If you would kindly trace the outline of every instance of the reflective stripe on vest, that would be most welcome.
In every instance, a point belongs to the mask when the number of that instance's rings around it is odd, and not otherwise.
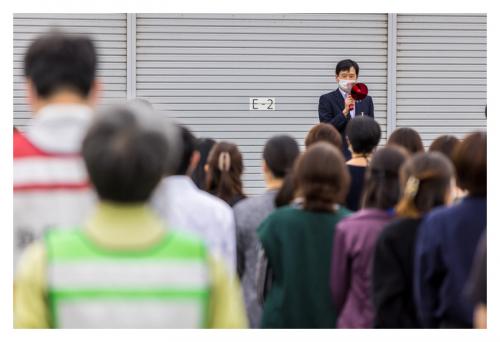
[[[190,238],[176,232],[169,232],[160,243],[146,251],[127,252],[103,250],[88,239],[82,230],[71,231],[55,230],[48,233],[45,240],[48,260],[48,279],[49,299],[54,327],[65,328],[194,328],[206,326],[206,312],[208,304],[210,283],[206,249],[201,241]]]

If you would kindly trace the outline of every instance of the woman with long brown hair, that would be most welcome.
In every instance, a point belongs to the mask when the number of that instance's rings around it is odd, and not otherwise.
[[[454,169],[449,159],[439,152],[426,153],[422,152],[415,155],[404,164],[400,173],[400,184],[402,191],[402,196],[396,208],[397,219],[386,226],[378,239],[375,250],[373,276],[373,286],[375,309],[375,320],[374,327],[379,328],[419,328],[420,326],[413,297],[413,273],[415,243],[422,217],[435,207],[450,203],[451,197],[451,187],[454,174]]]
[[[333,236],[337,223],[351,212],[338,204],[343,202],[350,182],[350,177],[342,154],[339,149],[325,142],[318,142],[310,147],[298,158],[293,171],[295,183],[294,187],[303,201],[301,205],[281,207],[268,216],[258,229],[258,234],[271,271],[271,284],[264,302],[261,327],[268,328],[336,328],[336,311],[331,300],[328,282]]]
[[[243,159],[237,145],[224,141],[215,144],[211,150],[208,157],[206,167],[206,188],[208,192],[220,198],[226,202],[232,207],[238,202],[246,197],[243,192],[242,180],[243,166]]]
[[[408,154],[403,148],[391,146],[376,151],[365,173],[364,191],[361,203],[361,209],[338,224],[334,237],[330,284],[332,292],[332,296],[339,315],[337,327],[342,328],[372,328],[374,312],[371,291],[371,278],[373,254],[377,239],[384,226],[393,218],[393,209],[399,199],[400,193],[398,179],[400,167],[404,162]]]

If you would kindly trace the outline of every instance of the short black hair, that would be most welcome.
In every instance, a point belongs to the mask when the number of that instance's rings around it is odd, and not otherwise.
[[[354,61],[350,59],[346,59],[338,62],[336,66],[336,73],[337,77],[339,75],[341,71],[349,71],[351,67],[354,67],[357,77],[359,74],[359,65]]]
[[[370,154],[380,141],[381,135],[381,130],[379,124],[372,118],[368,116],[359,116],[350,120],[346,129],[346,135],[352,147],[354,153]]]
[[[130,107],[117,106],[108,108],[108,112],[99,114],[85,136],[82,146],[82,155],[91,181],[100,199],[120,203],[142,203],[146,202],[161,179],[166,168],[166,156],[168,152],[168,142],[163,132],[152,126],[145,125],[139,115],[133,112]]]
[[[270,138],[265,144],[263,152],[263,158],[272,174],[278,178],[284,178],[288,172],[292,170],[294,162],[300,153],[299,145],[293,137],[286,135],[280,135]]]
[[[180,131],[180,135],[182,143],[182,149],[179,164],[175,173],[177,175],[186,175],[187,171],[189,167],[192,156],[195,151],[197,147],[197,142],[196,138],[189,129],[184,126],[179,124],[178,127]]]
[[[24,74],[26,78],[32,81],[36,90],[38,96],[45,98],[49,97],[61,89],[69,89],[84,97],[87,97],[92,87],[96,76],[97,62],[97,56],[95,46],[91,39],[85,36],[69,35],[55,30],[36,39],[29,47],[24,59]]]

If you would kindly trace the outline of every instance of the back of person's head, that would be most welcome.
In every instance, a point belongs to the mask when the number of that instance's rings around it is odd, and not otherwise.
[[[192,157],[196,149],[196,138],[187,127],[179,124],[178,126],[179,130],[180,139],[182,142],[182,153],[180,153],[180,158],[177,169],[175,173],[177,175],[185,175],[187,174],[191,164]]]
[[[200,159],[198,164],[192,173],[191,177],[196,185],[199,189],[206,190],[206,186],[205,182],[206,178],[205,165],[207,161],[209,152],[215,144],[217,142],[213,139],[209,138],[199,138],[196,142],[196,151],[198,151],[200,155]]]
[[[237,146],[232,143],[222,141],[214,145],[209,154],[207,161],[206,189],[209,192],[229,203],[237,196],[243,196],[242,176],[243,170],[243,158]]]
[[[486,196],[487,192],[487,137],[486,132],[475,132],[465,137],[465,139],[457,145],[452,154],[452,159],[456,170],[457,178],[457,185],[462,189],[468,191],[469,195],[474,196]]]
[[[37,97],[46,99],[61,91],[70,91],[86,99],[95,85],[95,81],[97,66],[97,56],[94,44],[88,37],[65,34],[61,32],[54,31],[38,38],[32,43],[28,49],[24,59],[24,74],[27,79],[32,85]]]
[[[263,153],[263,157],[268,169],[274,178],[279,179],[283,179],[282,185],[275,198],[275,205],[278,207],[288,204],[293,200],[294,193],[292,173],[293,166],[296,159],[300,153],[300,149],[295,139],[292,137],[285,135],[280,135],[273,137],[266,142]]]
[[[330,143],[340,149],[342,149],[343,144],[341,135],[335,127],[329,124],[323,123],[319,123],[312,127],[309,131],[305,139],[305,145],[307,149],[309,147],[313,144],[317,142],[322,141]]]
[[[265,144],[263,152],[263,159],[271,173],[276,178],[282,179],[291,171],[294,162],[300,152],[299,146],[294,138],[287,135],[280,135],[270,138]]]
[[[397,146],[390,146],[379,149],[375,152],[369,165],[366,172],[364,188],[362,198],[362,208],[376,208],[386,210],[394,207],[398,201],[400,196],[399,177],[399,171],[401,166],[410,154],[404,149]]]
[[[397,215],[402,217],[417,218],[421,217],[435,207],[446,204],[450,195],[452,180],[454,176],[454,168],[450,160],[443,154],[439,152],[421,152],[414,155],[403,164],[400,174],[400,184],[402,191],[402,196],[396,208]]]
[[[450,135],[442,135],[435,139],[432,143],[429,148],[429,152],[440,152],[447,156],[447,157],[451,159],[454,148],[459,144],[460,140],[454,136]]]
[[[381,130],[379,124],[372,118],[368,116],[359,116],[350,120],[346,128],[346,135],[353,152],[366,155],[371,153],[373,151],[380,141],[381,135]]]
[[[346,60],[342,60],[337,63],[335,73],[336,71],[336,76],[340,76],[338,75],[343,71],[349,71],[351,68],[352,67],[354,68],[357,76],[359,76],[359,65],[354,61],[350,59],[344,59]]]
[[[401,146],[405,148],[412,154],[420,152],[424,152],[424,147],[420,136],[418,132],[411,128],[403,127],[395,130],[390,136],[387,142],[387,145],[397,145]]]
[[[164,133],[159,127],[160,125],[150,116],[146,117],[141,113],[136,113],[129,107],[120,106],[111,108],[97,116],[87,133],[82,144],[82,154],[91,181],[98,195],[101,200],[127,204],[136,204],[146,202],[161,179],[167,167],[167,163],[168,143]]]
[[[350,185],[350,176],[343,156],[339,149],[325,142],[318,142],[305,151],[298,159],[294,167],[293,174],[298,195],[303,197],[305,210],[314,211],[333,212],[335,204],[343,203]]]

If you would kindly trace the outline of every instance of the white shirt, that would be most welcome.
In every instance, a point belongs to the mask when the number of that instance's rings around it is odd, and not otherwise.
[[[193,181],[187,176],[176,176],[165,177],[157,187],[152,199],[153,208],[167,223],[169,228],[176,229],[189,232],[198,236],[206,242],[212,254],[224,258],[231,272],[235,275],[236,269],[236,242],[235,221],[232,208],[224,201],[208,193],[197,188]]]
[[[351,118],[354,118],[355,116],[355,103],[353,107],[353,108],[350,112]],[[345,92],[340,88],[339,89],[344,99],[345,100],[347,96],[347,93]]]

